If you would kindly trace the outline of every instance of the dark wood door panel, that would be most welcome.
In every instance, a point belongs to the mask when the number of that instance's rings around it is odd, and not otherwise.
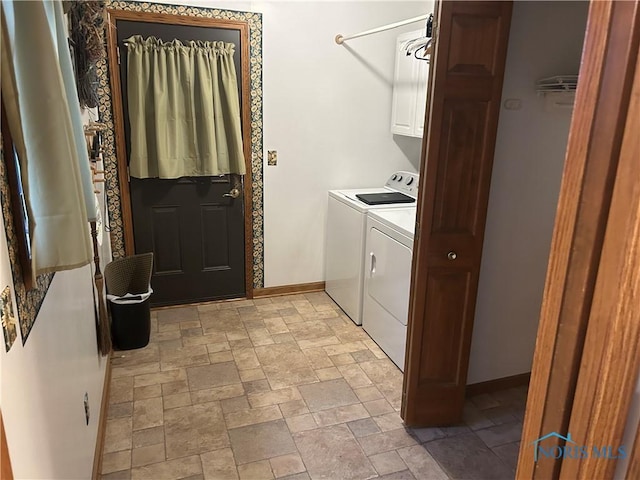
[[[502,24],[503,18],[502,6],[498,4],[492,5],[488,2],[477,2],[477,5],[465,5],[464,12],[456,12],[452,14],[449,32],[450,36],[450,46],[447,58],[447,73],[451,75],[471,75],[475,77],[492,77],[496,75],[496,69],[500,67],[499,62],[499,55],[501,35],[504,29]],[[446,33],[441,30],[441,35]]]
[[[447,425],[461,420],[463,406],[490,182],[511,13],[511,2],[446,1],[437,5],[437,38],[432,62],[422,163],[422,182],[418,207],[418,236],[415,242],[403,394],[402,417],[407,425]]]
[[[227,231],[230,225],[228,211],[227,207],[219,204],[210,204],[200,206],[202,237],[202,269],[206,271],[219,271],[231,269],[230,260],[230,248],[228,237],[219,235],[220,231]]]
[[[459,269],[433,269],[428,272],[426,299],[426,308],[433,316],[433,321],[427,322],[423,331],[422,342],[423,353],[421,357],[420,380],[421,386],[432,382],[445,384],[450,383],[452,387],[459,383],[462,374],[461,367],[462,352],[459,338],[463,336],[465,325],[460,323],[457,319],[467,317],[465,310],[470,303],[465,299],[470,293],[472,281],[472,275],[470,271],[459,271]]]
[[[472,235],[476,234],[479,214],[477,206],[484,186],[479,182],[484,164],[477,161],[482,155],[489,109],[489,102],[481,102],[446,98],[443,103],[442,112],[443,117],[436,180],[432,234],[441,233],[456,233]]]
[[[151,207],[149,219],[152,226],[152,230],[151,245],[145,245],[141,239],[136,251],[143,252],[153,251],[155,255],[155,274],[176,273],[182,273],[183,269],[181,252],[182,246],[180,231],[180,207],[176,205],[171,206]]]

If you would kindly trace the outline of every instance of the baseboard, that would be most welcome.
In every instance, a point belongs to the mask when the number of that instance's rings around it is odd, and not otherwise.
[[[314,282],[312,283],[296,284],[273,287],[261,288],[253,289],[253,297],[248,296],[245,298],[262,298],[305,293],[325,291],[325,282]],[[181,304],[174,305],[158,306],[151,307],[150,311],[157,311],[161,310],[191,306],[205,305],[223,302],[229,302],[243,299],[244,297],[235,298],[214,300]]]
[[[100,476],[102,460],[102,453],[105,435],[109,402],[109,395],[111,375],[111,355],[105,357],[107,362],[105,370],[105,375],[104,379],[102,401],[100,411],[100,416],[98,420],[98,426],[94,456],[92,479],[97,480]]]
[[[310,283],[287,285],[283,286],[254,289],[253,294],[253,298],[259,298],[270,297],[294,294],[306,293],[324,291],[325,287],[325,282],[313,282],[315,283]]]
[[[166,305],[156,305],[150,307],[150,311],[154,311],[167,310],[185,307],[188,306],[196,306],[207,305],[225,302],[229,302],[250,298],[248,294],[246,297],[242,296],[238,297],[226,298],[221,298],[213,300],[193,301],[186,300],[185,303],[174,304]]]
[[[492,393],[498,391],[521,386],[525,386],[529,384],[530,376],[530,372],[528,373],[520,374],[512,376],[500,378],[484,382],[477,383],[466,386],[466,396],[469,397],[487,393]]]

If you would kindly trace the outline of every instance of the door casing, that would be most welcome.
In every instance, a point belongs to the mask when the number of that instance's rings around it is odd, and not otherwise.
[[[107,9],[107,49],[113,109],[118,177],[120,188],[125,254],[130,255],[135,253],[132,212],[126,149],[120,75],[113,72],[119,72],[119,56],[115,29],[117,20],[126,20],[143,22],[217,28],[222,29],[234,29],[240,31],[241,44],[239,49],[241,53],[241,84],[243,139],[243,148],[246,170],[244,178],[244,223],[245,243],[244,247],[245,267],[245,284],[246,298],[253,298],[254,281],[253,277],[252,224],[253,209],[252,196],[251,139],[250,78],[249,35],[249,24],[245,21],[225,19],[216,19],[167,14]]]

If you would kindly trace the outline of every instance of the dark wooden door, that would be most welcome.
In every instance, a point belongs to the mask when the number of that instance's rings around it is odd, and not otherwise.
[[[460,421],[462,413],[488,198],[512,6],[511,2],[445,1],[437,5],[436,42],[431,71],[422,166],[422,182],[419,201],[413,264],[402,416],[407,425],[444,425]]]
[[[226,175],[218,177],[186,177],[178,179],[130,179],[130,189],[135,248],[136,253],[154,252],[154,270],[152,278],[154,293],[151,298],[152,305],[168,305],[245,296],[245,244],[244,207],[241,177]],[[122,20],[117,20],[117,39],[120,56],[120,72],[127,157],[130,151],[130,129],[127,106],[127,53],[123,41],[133,35],[154,36],[166,41],[177,39],[184,41],[193,40],[222,41],[233,43],[237,46],[234,57],[240,90],[242,84],[241,51],[240,44],[240,30]],[[235,188],[239,190],[236,198],[225,195]]]

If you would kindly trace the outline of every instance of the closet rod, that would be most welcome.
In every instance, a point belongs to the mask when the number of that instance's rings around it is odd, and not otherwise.
[[[408,24],[420,21],[425,20],[429,17],[429,14],[419,16],[415,17],[405,20],[383,26],[379,27],[359,33],[346,36],[339,34],[335,37],[335,41],[338,45],[343,44],[344,41],[368,35],[377,33],[391,29],[397,28]]]

